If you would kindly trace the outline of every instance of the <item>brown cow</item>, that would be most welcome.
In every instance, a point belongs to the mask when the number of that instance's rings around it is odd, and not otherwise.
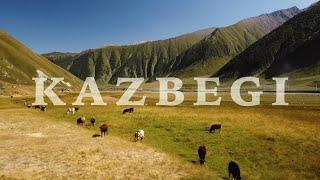
[[[205,162],[206,151],[206,147],[204,145],[200,145],[202,146],[199,146],[198,150],[198,154],[200,161],[200,165],[203,165]]]
[[[106,135],[106,132],[108,135],[108,125],[107,124],[103,124],[99,127],[101,132],[101,137]]]
[[[83,116],[77,119],[77,123],[78,125],[82,125],[82,127],[85,123],[85,117]]]

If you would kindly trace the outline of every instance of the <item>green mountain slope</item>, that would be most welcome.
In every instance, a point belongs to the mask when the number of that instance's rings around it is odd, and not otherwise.
[[[95,77],[98,82],[107,82],[114,83],[118,77],[143,77],[151,81],[157,76],[164,76],[166,69],[173,60],[183,51],[187,49],[197,42],[198,42],[213,31],[214,28],[205,29],[164,40],[152,41],[133,45],[117,46],[109,46],[97,49],[90,49],[73,56],[59,54],[55,56],[52,54],[46,54],[44,55],[60,66],[67,69],[75,75],[84,80],[87,76]]]
[[[320,70],[319,72],[320,58],[320,3],[318,3],[291,19],[275,30],[249,47],[243,52],[233,59],[217,72],[213,75],[226,79],[233,79],[245,76],[260,76],[268,79],[275,76],[284,75],[289,75],[296,78],[306,78],[311,76],[315,79],[320,78]],[[297,72],[300,76],[296,76]]]
[[[62,67],[68,70],[79,78],[84,79],[89,76],[94,77],[99,83],[115,83],[118,77],[143,77],[149,81],[153,81],[157,77],[169,76],[190,77],[206,75],[210,75],[218,70],[237,54],[241,52],[247,47],[301,11],[297,7],[274,12],[243,20],[234,25],[218,29],[212,28],[206,29],[164,40],[152,41],[133,45],[111,46],[95,49],[90,49],[75,55],[56,53],[44,55]]]
[[[37,69],[46,75],[50,77],[64,77],[66,82],[68,82],[75,86],[79,86],[80,79],[79,79],[70,73],[51,62],[44,57],[32,52],[32,51],[6,32],[0,30],[0,82],[8,84],[25,85],[34,85],[34,80],[33,82],[32,77],[38,77]]]
[[[103,48],[99,48],[95,49],[91,49],[81,52],[82,53],[57,52],[45,53],[41,55],[45,57],[48,59],[59,66],[67,70],[69,70],[75,59],[78,59],[81,54],[84,54],[98,49],[102,49]],[[186,40],[190,40],[190,44],[196,42],[200,40],[206,36],[212,33],[215,28],[207,28],[201,30],[175,37],[176,38],[169,38],[171,39],[175,39],[180,41]],[[118,45],[107,45],[104,47],[102,47],[107,49],[112,47],[112,46],[116,47]],[[147,43],[149,42],[147,41],[143,42],[130,44],[133,45],[137,45]],[[161,41],[156,41],[159,42]],[[125,45],[128,46],[130,45]]]
[[[243,20],[233,25],[216,29],[212,34],[193,46],[178,57],[172,65],[173,75],[178,76],[194,76],[195,71],[199,72],[195,75],[210,75],[218,70],[234,56],[241,52],[253,43],[300,12],[300,10],[296,7],[286,9],[274,12],[269,14],[265,14]]]
[[[69,70],[73,62],[73,60],[77,55],[77,53],[72,53],[66,52],[68,53],[55,52],[50,53],[42,54],[42,56],[46,57],[48,59],[52,62],[63,68],[67,70]]]

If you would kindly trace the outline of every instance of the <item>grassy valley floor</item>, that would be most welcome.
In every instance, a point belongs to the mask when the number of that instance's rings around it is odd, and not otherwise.
[[[91,138],[93,133],[89,130],[48,116],[34,110],[16,107],[12,108],[0,109],[0,179],[107,179],[182,179],[186,179],[201,175],[204,178],[216,177],[211,173],[207,174],[199,168],[176,159],[160,151],[148,147],[143,144],[130,142],[111,135],[103,138]]]
[[[33,143],[16,144],[18,148],[27,145],[37,152],[45,148],[50,151],[38,156],[48,160],[47,155],[59,165],[52,165],[50,169],[57,176],[65,173],[59,169],[67,164],[79,168],[75,172],[71,171],[76,176],[81,172],[85,173],[80,177],[100,177],[110,171],[110,177],[134,177],[138,176],[149,178],[195,178],[206,179],[227,178],[227,163],[232,160],[240,165],[242,179],[316,179],[320,177],[320,135],[319,130],[320,109],[319,105],[320,99],[319,94],[291,94],[286,97],[291,106],[270,106],[274,99],[274,93],[262,95],[262,105],[254,107],[241,107],[233,103],[228,94],[222,94],[222,106],[191,106],[197,96],[193,93],[186,93],[185,101],[182,105],[174,107],[159,107],[154,105],[158,101],[156,93],[147,93],[147,99],[146,106],[136,107],[134,113],[122,115],[122,110],[126,107],[120,107],[115,105],[116,100],[120,97],[121,93],[108,93],[103,96],[108,105],[100,107],[86,106],[80,107],[80,111],[73,115],[66,115],[66,107],[55,107],[49,106],[48,111],[42,112],[22,106],[22,99],[7,100],[6,106],[20,106],[25,114],[14,113],[11,109],[0,111],[7,114],[1,119],[2,137],[9,137],[1,145],[4,152],[13,151],[10,157],[14,157],[14,149],[10,149],[16,138],[35,139]],[[98,121],[97,125],[107,123],[110,127],[110,134],[107,138],[92,139],[91,135],[99,132],[97,128],[84,128],[75,126],[76,120],[81,114],[89,118],[94,115]],[[202,143],[208,148],[205,167],[198,166],[197,149]],[[4,168],[6,163],[10,162],[21,167],[30,167],[30,165],[22,166],[24,161],[32,160],[34,156],[28,156],[16,161],[12,162],[2,156],[0,165]],[[142,143],[133,143],[133,134],[138,129],[145,129],[145,139]],[[207,131],[212,123],[222,123],[222,130],[211,134]],[[22,123],[20,135],[15,134],[16,130],[8,128],[18,122]],[[144,167],[148,169],[134,170],[137,165],[146,160],[150,163]],[[38,145],[35,142],[50,138],[57,139],[51,143]],[[27,134],[40,132],[47,137],[30,137]],[[65,96],[64,100],[70,103],[75,100],[74,96]],[[98,172],[88,170],[88,166],[99,167]],[[25,131],[23,127],[27,124],[31,128],[36,128],[36,130]],[[42,168],[48,164],[35,163],[34,167]],[[46,177],[46,168],[37,173]],[[62,162],[54,160],[61,157],[68,158]],[[12,121],[4,124],[10,113]],[[108,158],[108,160],[97,161],[102,157]],[[118,161],[123,154],[125,160]],[[11,176],[4,171],[0,174]],[[70,150],[65,153],[60,152],[65,149]],[[54,131],[53,136],[50,136],[50,131]],[[137,94],[135,100],[142,95]],[[12,175],[20,171],[12,171]],[[40,134],[33,134],[33,136],[40,136]],[[39,128],[40,126],[52,128]]]

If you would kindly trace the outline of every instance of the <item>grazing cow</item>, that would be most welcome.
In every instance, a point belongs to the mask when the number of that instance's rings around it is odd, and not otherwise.
[[[48,106],[41,106],[40,109],[42,111],[46,111],[47,107]]]
[[[40,109],[40,105],[35,105],[34,108],[36,109]]]
[[[79,107],[74,107],[75,112],[79,111]]]
[[[124,109],[123,112],[123,114],[128,113],[130,113],[130,109]]]
[[[202,146],[199,146],[198,150],[198,154],[200,162],[200,165],[204,165],[205,161],[206,151],[206,147],[204,145],[200,145]]]
[[[94,126],[95,124],[96,119],[95,119],[93,116],[90,120],[91,125]]]
[[[107,124],[103,124],[99,127],[101,132],[101,137],[106,135],[106,132],[108,135],[108,125]]]
[[[240,172],[240,168],[239,168],[238,164],[234,163],[236,162],[230,161],[228,165],[229,179],[230,177],[230,173],[232,176],[232,180],[241,180]]]
[[[93,134],[92,137],[93,138],[100,137],[102,135],[97,134]]]
[[[134,135],[135,139],[135,143],[136,142],[139,140],[141,140],[141,143],[144,138],[144,130],[142,129],[139,130],[137,130]]]
[[[215,130],[220,130],[221,128],[221,124],[212,124],[209,131],[211,132],[209,133],[215,132]]]
[[[68,108],[67,110],[67,114],[71,113],[74,114],[75,112],[75,108],[71,107],[73,108]]]
[[[83,116],[77,119],[77,123],[78,125],[82,125],[82,127],[85,123],[85,117]]]
[[[132,113],[134,110],[134,108],[129,108],[129,112]]]

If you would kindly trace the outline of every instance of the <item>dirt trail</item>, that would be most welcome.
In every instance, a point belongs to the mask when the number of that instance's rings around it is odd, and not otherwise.
[[[38,113],[29,109],[13,109],[9,110],[0,110],[0,179],[12,178],[33,179],[95,179],[174,179],[185,178],[196,171],[193,166],[184,165],[179,161],[172,158],[163,153],[154,150],[139,143],[127,142],[116,137],[110,136],[103,138],[91,138],[93,132],[81,127],[65,122],[45,118],[37,115]]]

